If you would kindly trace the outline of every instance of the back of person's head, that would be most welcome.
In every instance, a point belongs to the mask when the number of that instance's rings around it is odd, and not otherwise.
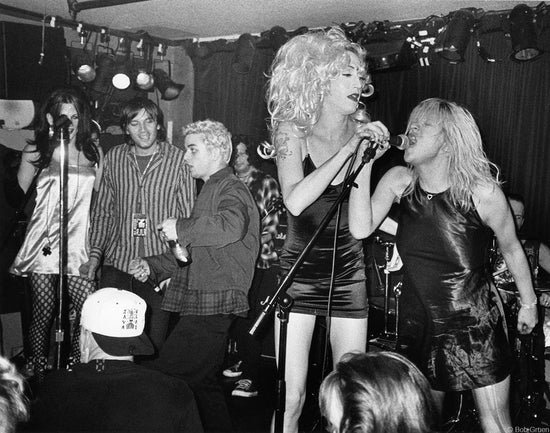
[[[91,349],[85,342],[90,333],[98,347],[108,355],[123,357],[137,355],[150,355],[154,353],[154,347],[144,331],[147,306],[143,299],[131,292],[114,288],[103,288],[89,295],[83,306],[81,316],[81,349],[83,363],[90,360],[86,351]]]
[[[204,138],[207,148],[219,148],[224,162],[228,164],[231,158],[232,148],[231,134],[221,122],[205,119],[207,120],[197,121],[185,126],[182,131],[183,139],[190,135],[201,134]]]
[[[122,109],[119,121],[121,129],[126,135],[127,142],[131,145],[134,145],[133,141],[127,132],[127,125],[143,110],[156,122],[158,126],[157,138],[160,142],[166,140],[166,128],[164,124],[164,115],[159,106],[149,99],[140,97],[137,97],[125,103]]]
[[[15,432],[18,422],[28,421],[28,402],[24,394],[24,380],[21,374],[19,374],[14,365],[4,357],[0,356],[0,433],[10,433]]]
[[[320,389],[320,406],[322,415],[332,422],[338,424],[332,426],[337,433],[379,433],[383,432],[416,433],[430,432],[433,419],[434,408],[429,383],[420,371],[409,361],[401,355],[391,352],[370,352],[368,353],[349,353],[344,355],[334,370],[324,379]],[[331,412],[335,406],[341,409],[341,418],[337,420]]]

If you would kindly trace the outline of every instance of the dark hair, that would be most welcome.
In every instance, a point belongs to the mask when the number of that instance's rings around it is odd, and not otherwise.
[[[256,148],[259,143],[254,143],[254,139],[252,137],[245,135],[237,135],[232,137],[232,143],[233,151],[231,160],[229,165],[233,166],[236,158],[237,152],[237,144],[242,143],[246,145],[247,151],[249,164],[259,170],[262,161],[257,152]]]
[[[512,200],[516,201],[520,203],[525,206],[525,202],[524,197],[520,194],[515,193],[511,193],[507,194],[508,201]]]
[[[429,383],[417,367],[400,354],[382,351],[365,353],[348,353],[343,356],[333,372],[324,379],[320,389],[320,411],[326,417],[331,398],[339,398],[344,412],[339,426],[335,426],[340,433],[378,433],[382,432],[423,433],[430,432],[433,420],[434,406]]]
[[[164,123],[164,116],[162,110],[152,101],[146,98],[138,97],[129,101],[123,106],[120,118],[120,126],[126,136],[128,144],[133,145],[135,144],[129,135],[126,130],[129,123],[143,110],[153,118],[157,122],[158,126],[157,139],[163,142],[166,138],[166,129]]]
[[[35,139],[29,142],[35,145],[39,156],[33,164],[38,167],[45,167],[50,164],[53,152],[59,143],[55,140],[52,140],[49,135],[50,125],[47,118],[48,113],[56,120],[60,115],[61,109],[63,104],[70,104],[74,106],[79,118],[75,145],[78,150],[83,152],[87,159],[95,163],[99,163],[99,152],[95,144],[91,138],[91,127],[92,115],[89,100],[83,92],[75,88],[63,88],[53,91],[40,108],[35,125]]]

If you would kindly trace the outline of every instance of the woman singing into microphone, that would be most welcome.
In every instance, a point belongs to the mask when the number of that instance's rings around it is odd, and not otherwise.
[[[28,374],[35,374],[38,382],[42,381],[46,370],[50,328],[53,320],[57,297],[56,292],[59,276],[60,215],[59,211],[60,189],[60,130],[62,116],[66,116],[68,126],[64,128],[67,142],[68,174],[66,216],[65,224],[67,236],[68,252],[66,272],[68,291],[76,318],[71,345],[70,361],[79,362],[79,323],[80,311],[87,295],[95,290],[95,282],[79,277],[79,266],[88,260],[88,242],[89,212],[93,189],[97,190],[101,175],[102,151],[91,138],[91,114],[88,102],[81,93],[73,89],[61,89],[53,92],[41,107],[34,140],[25,147],[17,177],[20,188],[26,193],[40,169],[36,183],[36,204],[28,226],[24,242],[9,272],[30,278],[32,305],[32,314],[29,332],[30,357],[27,364]]]
[[[368,81],[363,48],[347,40],[341,28],[334,28],[326,32],[318,31],[294,37],[279,49],[272,66],[268,95],[268,104],[279,179],[285,204],[288,210],[288,231],[281,259],[281,269],[288,271],[343,188],[343,182],[353,154],[364,137],[386,143],[389,136],[386,126],[379,122],[355,123],[351,116],[356,112],[361,94]],[[287,292],[295,301],[289,316],[286,364],[286,405],[284,432],[291,433],[298,431],[298,421],[304,403],[309,354],[316,316],[331,317],[330,338],[334,364],[344,353],[354,350],[365,351],[367,335],[367,297],[362,243],[352,238],[348,228],[348,205],[346,200],[342,206],[339,228],[334,217],[317,241]]]
[[[517,319],[518,332],[525,334],[530,333],[537,322],[537,299],[533,290],[530,271],[522,246],[518,239],[509,205],[501,189],[496,166],[489,161],[483,149],[481,135],[474,119],[469,111],[456,103],[437,98],[421,101],[411,112],[407,128],[410,144],[405,151],[404,158],[409,167],[397,166],[387,171],[378,183],[372,198],[370,186],[372,163],[367,164],[356,179],[358,187],[352,189],[350,197],[350,229],[357,238],[368,237],[396,202],[400,210],[396,240],[403,263],[403,289],[401,301],[406,307],[400,317],[400,335],[412,335],[408,354],[429,380],[438,408],[442,409],[445,392],[472,391],[481,424],[485,432],[513,431],[509,411],[510,370],[513,364],[491,278],[489,254],[493,233],[517,285],[520,301]]]

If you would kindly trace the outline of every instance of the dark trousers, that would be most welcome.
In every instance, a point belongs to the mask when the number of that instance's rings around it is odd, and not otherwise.
[[[203,425],[205,431],[219,432],[232,430],[232,423],[219,379],[219,374],[223,363],[228,331],[235,316],[219,314],[203,316],[183,315],[161,349],[158,359],[151,366],[169,374],[185,380],[194,392]]]
[[[102,269],[100,284],[100,288],[113,287],[133,292],[142,298],[147,304],[146,323],[145,330],[156,349],[156,354],[152,357],[144,357],[138,361],[144,361],[156,358],[166,338],[170,316],[170,313],[161,309],[162,299],[162,295],[156,292],[153,285],[150,282],[142,283],[135,279],[129,274],[111,266],[105,265]]]
[[[277,288],[278,278],[278,268],[272,267],[268,269],[256,269],[249,293],[249,300],[250,308],[247,318],[237,317],[231,328],[230,335],[237,343],[237,350],[239,359],[243,361],[241,367],[243,371],[243,378],[247,378],[257,382],[259,378],[259,372],[263,343],[268,334],[272,338],[271,328],[273,328],[273,320],[270,316],[263,319],[262,326],[256,331],[254,336],[249,335],[249,331],[264,308],[261,304],[267,297],[272,295]]]

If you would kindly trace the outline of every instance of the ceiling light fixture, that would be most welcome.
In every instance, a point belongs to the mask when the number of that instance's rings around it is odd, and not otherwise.
[[[542,50],[537,47],[537,35],[535,25],[535,17],[532,9],[523,3],[514,7],[508,18],[510,23],[510,34],[513,52],[510,57],[513,61],[520,62],[524,62],[534,60],[542,54]]]
[[[185,86],[184,84],[179,84],[172,81],[171,76],[171,64],[168,60],[168,73],[162,69],[154,69],[152,73],[154,78],[154,82],[155,86],[159,91],[161,95],[161,99],[169,101],[176,99],[178,97]]]
[[[474,13],[468,9],[460,9],[453,14],[445,29],[440,35],[440,39],[436,42],[435,51],[440,56],[452,64],[457,64],[463,62],[465,53],[470,40],[475,22]]]

